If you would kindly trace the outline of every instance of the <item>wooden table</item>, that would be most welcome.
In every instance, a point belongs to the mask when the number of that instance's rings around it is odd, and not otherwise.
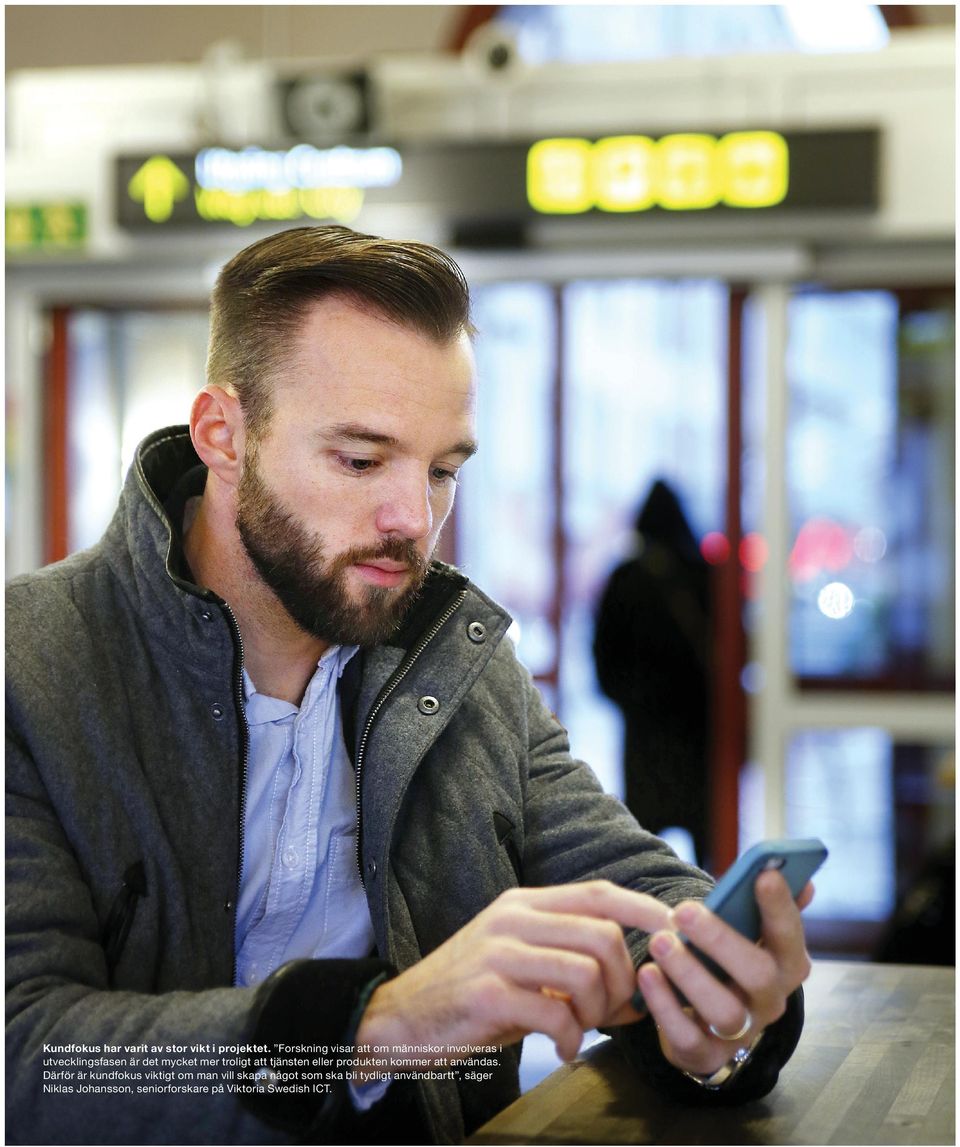
[[[470,1144],[955,1144],[954,1045],[955,969],[947,968],[818,961],[805,987],[807,1017],[801,1043],[782,1072],[777,1087],[765,1099],[734,1109],[689,1109],[663,1099],[632,1073],[608,1040],[593,1046],[579,1059],[559,1069],[476,1132]]]

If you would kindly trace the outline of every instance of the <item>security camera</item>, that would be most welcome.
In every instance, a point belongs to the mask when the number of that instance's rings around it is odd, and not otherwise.
[[[516,33],[513,28],[501,22],[491,20],[480,26],[470,35],[464,48],[464,58],[467,64],[473,71],[486,77],[501,78],[514,77],[523,64],[518,48]]]
[[[286,130],[291,136],[314,143],[328,143],[357,136],[369,130],[370,124],[368,79],[365,73],[359,71],[309,74],[281,82],[279,93]]]

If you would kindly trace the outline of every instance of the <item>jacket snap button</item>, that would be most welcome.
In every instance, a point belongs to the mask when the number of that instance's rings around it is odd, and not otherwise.
[[[276,1072],[272,1069],[265,1066],[260,1066],[255,1072],[253,1077],[254,1085],[259,1092],[269,1091],[273,1091],[277,1084],[279,1078]]]
[[[432,696],[422,696],[418,702],[418,708],[420,712],[426,715],[432,715],[437,712],[440,706],[439,700]]]
[[[201,619],[207,622],[213,622],[213,613],[209,610],[203,610],[200,615]]]
[[[486,638],[486,630],[484,625],[479,622],[475,621],[468,624],[467,631],[469,639],[475,643],[479,644],[484,642]]]
[[[372,879],[376,877],[377,873],[377,865],[375,860],[370,860],[367,865],[367,870],[368,876]]]
[[[214,719],[218,721],[222,720],[225,714],[224,706],[219,703],[215,703],[211,705],[211,713]]]

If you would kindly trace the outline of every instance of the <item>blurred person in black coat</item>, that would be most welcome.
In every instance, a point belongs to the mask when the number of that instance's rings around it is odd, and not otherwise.
[[[676,826],[690,831],[699,864],[708,863],[711,622],[709,572],[676,494],[664,481],[655,481],[636,519],[636,546],[633,554],[613,571],[598,606],[593,649],[600,687],[622,710],[625,722],[624,755],[625,802],[633,814],[654,831]]]

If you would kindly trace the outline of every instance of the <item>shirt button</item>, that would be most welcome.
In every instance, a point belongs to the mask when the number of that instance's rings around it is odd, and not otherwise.
[[[256,963],[253,963],[248,966],[246,973],[244,977],[248,985],[252,985],[257,981],[258,973],[258,967]]]
[[[440,704],[438,700],[432,696],[423,696],[418,701],[417,705],[420,712],[426,715],[433,715],[438,711]]]
[[[291,868],[295,867],[298,861],[298,854],[296,850],[292,848],[289,848],[284,851],[282,855],[282,862],[286,868]]]

